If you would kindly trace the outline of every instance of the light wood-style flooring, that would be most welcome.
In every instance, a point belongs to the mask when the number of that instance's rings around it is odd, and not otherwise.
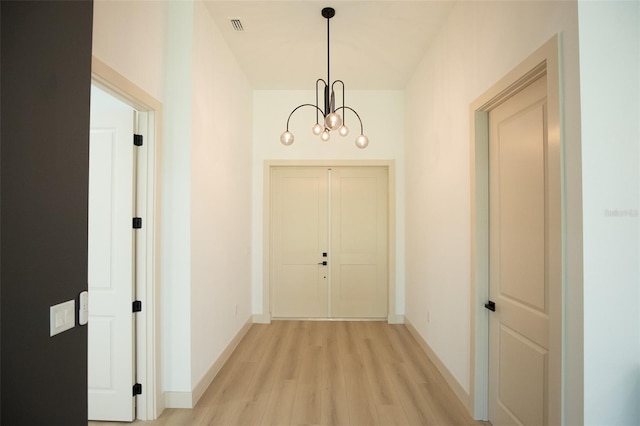
[[[476,424],[406,328],[402,325],[390,325],[384,322],[274,321],[270,324],[254,324],[211,384],[194,409],[168,409],[155,421],[135,423],[153,425],[364,425],[465,425]],[[89,422],[93,426],[115,423]]]

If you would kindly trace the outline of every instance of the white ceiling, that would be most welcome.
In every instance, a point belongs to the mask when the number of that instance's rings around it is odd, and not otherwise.
[[[313,89],[317,78],[327,79],[327,22],[321,15],[322,7],[334,7],[336,16],[330,20],[331,48],[331,80],[342,79],[347,89],[376,90],[403,89],[422,57],[428,45],[453,5],[453,0],[433,1],[311,1],[301,0],[279,1],[229,1],[205,0],[206,5],[253,87],[257,89]],[[235,32],[228,18],[240,18],[244,32]]]

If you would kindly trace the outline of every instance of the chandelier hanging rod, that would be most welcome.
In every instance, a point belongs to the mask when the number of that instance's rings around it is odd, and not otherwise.
[[[329,85],[331,85],[330,72],[330,19],[335,16],[335,9],[328,7],[323,8],[321,13],[324,18],[325,16],[327,23],[327,80],[325,83],[325,116],[330,113],[329,89]]]
[[[341,136],[348,136],[349,130],[345,124],[345,120],[337,113],[341,110],[344,116],[346,109],[354,113],[360,123],[360,134],[356,140],[356,146],[359,148],[365,148],[368,144],[369,140],[364,134],[362,120],[358,113],[351,107],[345,105],[345,83],[341,80],[330,81],[330,19],[335,16],[335,9],[328,7],[322,8],[322,16],[327,19],[327,81],[320,78],[316,80],[316,105],[307,103],[299,105],[291,111],[287,120],[286,129],[282,134],[280,138],[283,145],[291,145],[294,141],[294,136],[289,130],[290,119],[294,112],[303,107],[312,107],[316,109],[316,124],[312,127],[312,131],[315,135],[319,135],[324,142],[330,140],[330,132],[336,129]],[[337,82],[342,86],[342,107],[335,108],[335,92],[334,87]],[[324,110],[319,107],[319,96],[320,82],[324,85],[323,89],[324,95]],[[322,113],[323,119],[323,125],[320,124],[319,117],[319,113]]]

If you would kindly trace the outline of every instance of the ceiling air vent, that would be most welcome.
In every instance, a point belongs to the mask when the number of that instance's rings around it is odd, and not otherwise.
[[[229,18],[229,20],[232,26],[235,31],[244,31],[244,29],[241,21],[240,18]]]

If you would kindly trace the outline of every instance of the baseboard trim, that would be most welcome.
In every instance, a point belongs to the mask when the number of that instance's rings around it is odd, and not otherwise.
[[[405,323],[405,319],[404,315],[392,314],[391,313],[388,317],[388,324],[403,324]]]
[[[266,324],[270,324],[271,322],[271,315],[269,314],[254,314],[253,317],[253,323]]]
[[[168,391],[164,392],[165,408],[192,408],[192,392],[182,391]]]
[[[253,323],[253,317],[250,317],[217,359],[201,379],[191,392],[165,392],[165,408],[193,408],[197,403],[216,376],[250,328]]]
[[[471,408],[471,403],[469,393],[465,391],[453,374],[449,370],[415,328],[408,319],[405,318],[404,324],[418,344],[434,364],[452,390],[471,414],[473,418],[473,412]]]

